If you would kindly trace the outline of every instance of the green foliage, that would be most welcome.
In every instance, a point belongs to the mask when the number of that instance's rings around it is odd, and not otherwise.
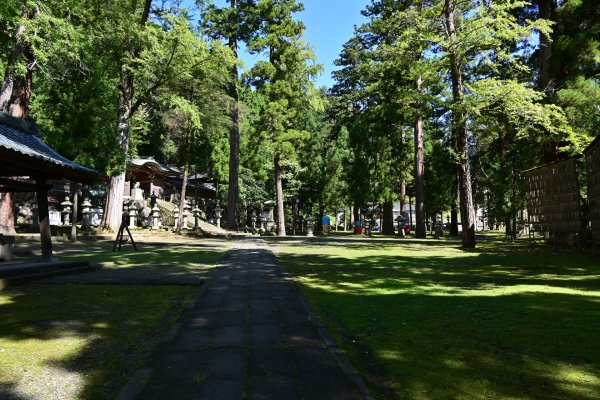
[[[315,57],[310,47],[302,41],[303,25],[293,19],[292,13],[299,11],[303,8],[293,0],[261,0],[257,5],[261,18],[261,33],[250,41],[248,47],[252,53],[268,53],[268,61],[259,61],[249,73],[249,83],[267,99],[261,110],[259,123],[261,135],[267,136],[271,154],[294,158],[296,145],[308,137],[308,132],[296,128],[303,112],[308,112],[315,101],[309,100],[317,94],[310,80],[322,70],[321,66],[315,63]]]

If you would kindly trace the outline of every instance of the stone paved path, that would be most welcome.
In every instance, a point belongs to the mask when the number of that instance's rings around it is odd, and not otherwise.
[[[193,307],[184,317],[178,334],[151,357],[145,378],[148,383],[137,395],[136,399],[204,399],[213,400],[264,399],[283,400],[306,399],[363,399],[367,397],[350,366],[328,346],[332,344],[323,333],[322,328],[311,321],[304,305],[288,275],[262,240],[242,240],[231,250],[217,269],[204,292]]]

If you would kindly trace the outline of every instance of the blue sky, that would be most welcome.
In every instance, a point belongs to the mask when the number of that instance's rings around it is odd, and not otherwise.
[[[360,13],[371,0],[301,0],[305,7],[305,11],[297,15],[298,19],[304,22],[306,26],[305,38],[314,48],[319,63],[323,64],[324,72],[317,81],[317,86],[330,86],[334,83],[330,73],[336,68],[333,63],[338,57],[344,43],[353,36],[354,26],[365,22],[365,18]]]
[[[324,66],[324,72],[316,81],[318,87],[325,86],[330,87],[333,83],[331,73],[335,67],[333,62],[338,57],[344,43],[353,36],[354,25],[359,25],[366,21],[360,13],[371,0],[302,0],[306,10],[295,17],[306,25],[305,40],[314,47],[318,62]],[[260,58],[246,54],[239,54],[249,68]],[[226,0],[215,0],[215,4],[220,5],[226,4]]]

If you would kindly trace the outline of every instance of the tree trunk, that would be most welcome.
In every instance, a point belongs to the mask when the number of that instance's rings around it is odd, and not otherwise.
[[[14,229],[13,193],[0,193],[0,234],[14,236],[16,233]]]
[[[227,212],[228,218],[227,226],[229,230],[237,230],[237,213],[239,194],[239,157],[240,135],[239,110],[239,97],[237,85],[238,77],[238,69],[236,63],[231,67],[230,74],[231,81],[229,90],[230,102],[230,114],[231,122],[229,136],[230,153],[229,164],[229,182]],[[236,58],[238,57],[238,43],[237,38],[234,33],[229,39],[229,46]],[[238,4],[238,0],[230,0],[230,7],[237,13]]]
[[[423,121],[421,116],[419,116],[415,124],[414,132],[415,140],[414,139],[415,153],[415,209],[416,219],[415,236],[418,238],[426,238],[425,225],[424,190],[424,175],[425,171],[424,152]],[[417,89],[420,90],[421,86],[421,81],[420,77],[417,81]]]
[[[23,118],[27,116],[28,105],[31,94],[32,80],[32,69],[35,61],[32,49],[30,43],[24,43],[22,37],[26,29],[26,25],[18,25],[14,39],[14,44],[6,64],[4,79],[0,88],[0,111],[4,112],[14,117]],[[0,233],[7,235],[15,235],[14,224],[14,195],[11,193],[0,193]],[[19,62],[22,62],[23,56],[26,61],[26,72],[24,76],[15,76],[14,69]],[[23,18],[36,18],[38,14],[29,15],[27,9],[23,8],[21,13]]]
[[[14,44],[7,59],[4,77],[0,91],[0,110],[13,116],[20,118],[25,118],[27,111],[29,98],[31,93],[31,81],[32,77],[31,70],[35,64],[35,61],[31,44],[22,39],[27,27],[23,24],[17,27],[13,41]],[[25,59],[26,73],[23,77],[15,75],[15,67]],[[30,15],[27,8],[23,7],[21,11],[21,17],[25,19],[30,19],[37,18],[37,13]],[[17,105],[13,106],[16,100]]]
[[[476,244],[475,235],[475,213],[473,205],[470,162],[469,155],[469,137],[464,116],[458,109],[463,102],[462,67],[460,59],[453,44],[452,44],[449,51],[454,109],[452,111],[452,132],[456,145],[455,152],[458,158],[458,166],[461,220],[462,226],[462,246],[468,248],[474,248]],[[456,40],[455,15],[455,9],[454,0],[445,0],[445,7],[446,27],[452,43]]]
[[[46,186],[46,181],[43,179],[37,179],[36,184],[38,188],[36,192],[38,205],[39,225],[42,256],[45,260],[49,260],[52,258],[53,252],[51,236],[51,229],[49,220],[48,193]]]
[[[393,205],[394,207],[393,201],[388,201],[383,204],[382,235],[394,235],[395,231],[394,226]]]
[[[406,205],[406,178],[403,176],[401,180],[400,187],[400,214],[403,215],[401,214],[405,211]],[[406,141],[406,136],[404,128],[402,131],[401,138],[402,145],[404,146],[404,145]]]
[[[316,222],[317,222],[316,227],[317,225],[317,231],[324,232],[323,219],[323,218],[325,214],[325,209],[323,204],[322,199],[319,199],[319,203],[318,201],[319,207],[319,216]]]
[[[278,213],[277,220],[277,230],[279,236],[286,236],[285,221],[284,206],[283,195],[282,176],[282,172],[280,162],[280,156],[276,155],[274,158],[274,165],[275,181],[276,191],[277,213]]]
[[[119,165],[115,165],[119,173],[110,177],[109,190],[102,223],[103,228],[112,231],[117,232],[122,220],[126,160],[129,152],[129,133],[130,121],[133,114],[134,78],[127,61],[123,59],[119,68],[119,91],[117,123],[117,132],[116,151],[121,152],[123,159]],[[149,17],[152,0],[144,0],[144,7],[139,21],[141,26],[145,25]],[[125,52],[130,54],[133,59],[138,55],[141,49],[130,48]],[[134,7],[133,13],[137,11],[137,7]],[[127,42],[123,45],[127,46]]]
[[[122,220],[125,174],[125,163],[118,166],[122,170],[118,174],[110,177],[110,185],[102,224],[105,229],[115,232],[117,232]],[[128,75],[122,83],[122,89],[119,101],[118,114],[116,151],[121,152],[124,160],[127,156],[129,151],[129,131],[132,103],[133,78],[129,72],[123,72],[122,75]]]
[[[456,187],[457,191],[455,196],[453,199],[451,206],[451,212],[450,231],[450,235],[454,236],[458,236],[459,232],[458,231],[458,208],[457,201],[459,196],[458,192],[458,187]]]
[[[183,227],[183,223],[185,210],[185,199],[188,181],[189,169],[189,162],[187,159],[184,166],[183,177],[179,208],[179,213],[176,232],[180,234]]]
[[[553,69],[553,40],[556,36],[555,34],[547,35],[540,34],[539,42],[540,40],[539,60],[540,64],[539,69],[539,89],[546,92],[552,96],[556,88],[556,81]],[[556,22],[556,0],[538,0],[538,6],[539,18]],[[556,25],[552,28],[556,31]]]

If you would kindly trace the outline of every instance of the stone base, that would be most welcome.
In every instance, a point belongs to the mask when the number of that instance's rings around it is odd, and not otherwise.
[[[0,262],[11,262],[14,258],[14,254],[15,236],[6,236],[0,234]]]

